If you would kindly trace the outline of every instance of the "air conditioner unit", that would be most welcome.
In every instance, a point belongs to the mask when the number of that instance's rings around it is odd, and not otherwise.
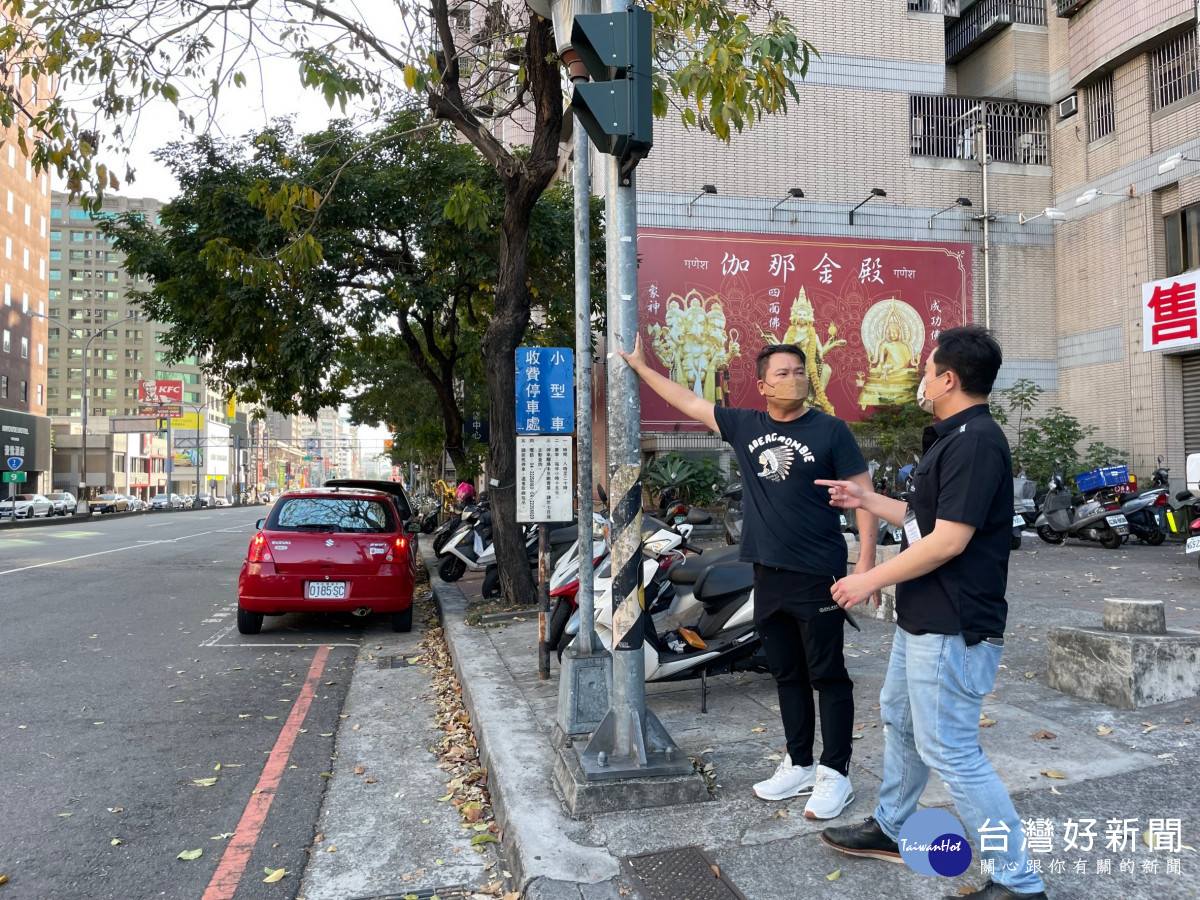
[[[1078,111],[1078,101],[1077,94],[1072,94],[1058,101],[1058,115],[1061,120],[1075,115]]]

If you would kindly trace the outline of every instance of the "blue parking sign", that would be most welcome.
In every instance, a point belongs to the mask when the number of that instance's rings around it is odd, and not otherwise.
[[[516,353],[516,420],[517,434],[572,434],[574,430],[574,365],[573,350],[567,348],[519,347]]]

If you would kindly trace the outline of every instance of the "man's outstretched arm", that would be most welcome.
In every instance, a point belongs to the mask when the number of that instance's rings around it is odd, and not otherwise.
[[[643,381],[648,386],[671,406],[685,415],[703,424],[714,432],[720,432],[715,419],[715,404],[696,394],[684,386],[673,381],[650,367],[646,361],[640,335],[635,340],[635,345],[631,353],[617,352]]]

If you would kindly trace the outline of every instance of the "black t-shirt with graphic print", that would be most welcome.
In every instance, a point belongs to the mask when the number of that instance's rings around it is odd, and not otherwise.
[[[839,510],[830,505],[828,489],[814,484],[814,479],[845,479],[868,470],[864,458],[846,422],[811,407],[800,418],[789,422],[774,421],[766,411],[715,407],[715,419],[723,439],[733,447],[741,470],[744,514],[740,559],[796,572],[839,577],[846,575],[847,548],[839,526]]]

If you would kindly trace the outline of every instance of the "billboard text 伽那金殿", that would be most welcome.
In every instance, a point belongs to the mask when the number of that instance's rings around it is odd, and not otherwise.
[[[810,405],[850,421],[861,420],[875,407],[914,401],[923,363],[941,331],[971,322],[971,245],[962,244],[643,229],[638,234],[640,328],[649,364],[705,398],[724,406],[762,408],[755,366],[758,352],[765,344],[796,343],[807,355]],[[649,431],[704,427],[687,419],[642,386],[642,428]]]

